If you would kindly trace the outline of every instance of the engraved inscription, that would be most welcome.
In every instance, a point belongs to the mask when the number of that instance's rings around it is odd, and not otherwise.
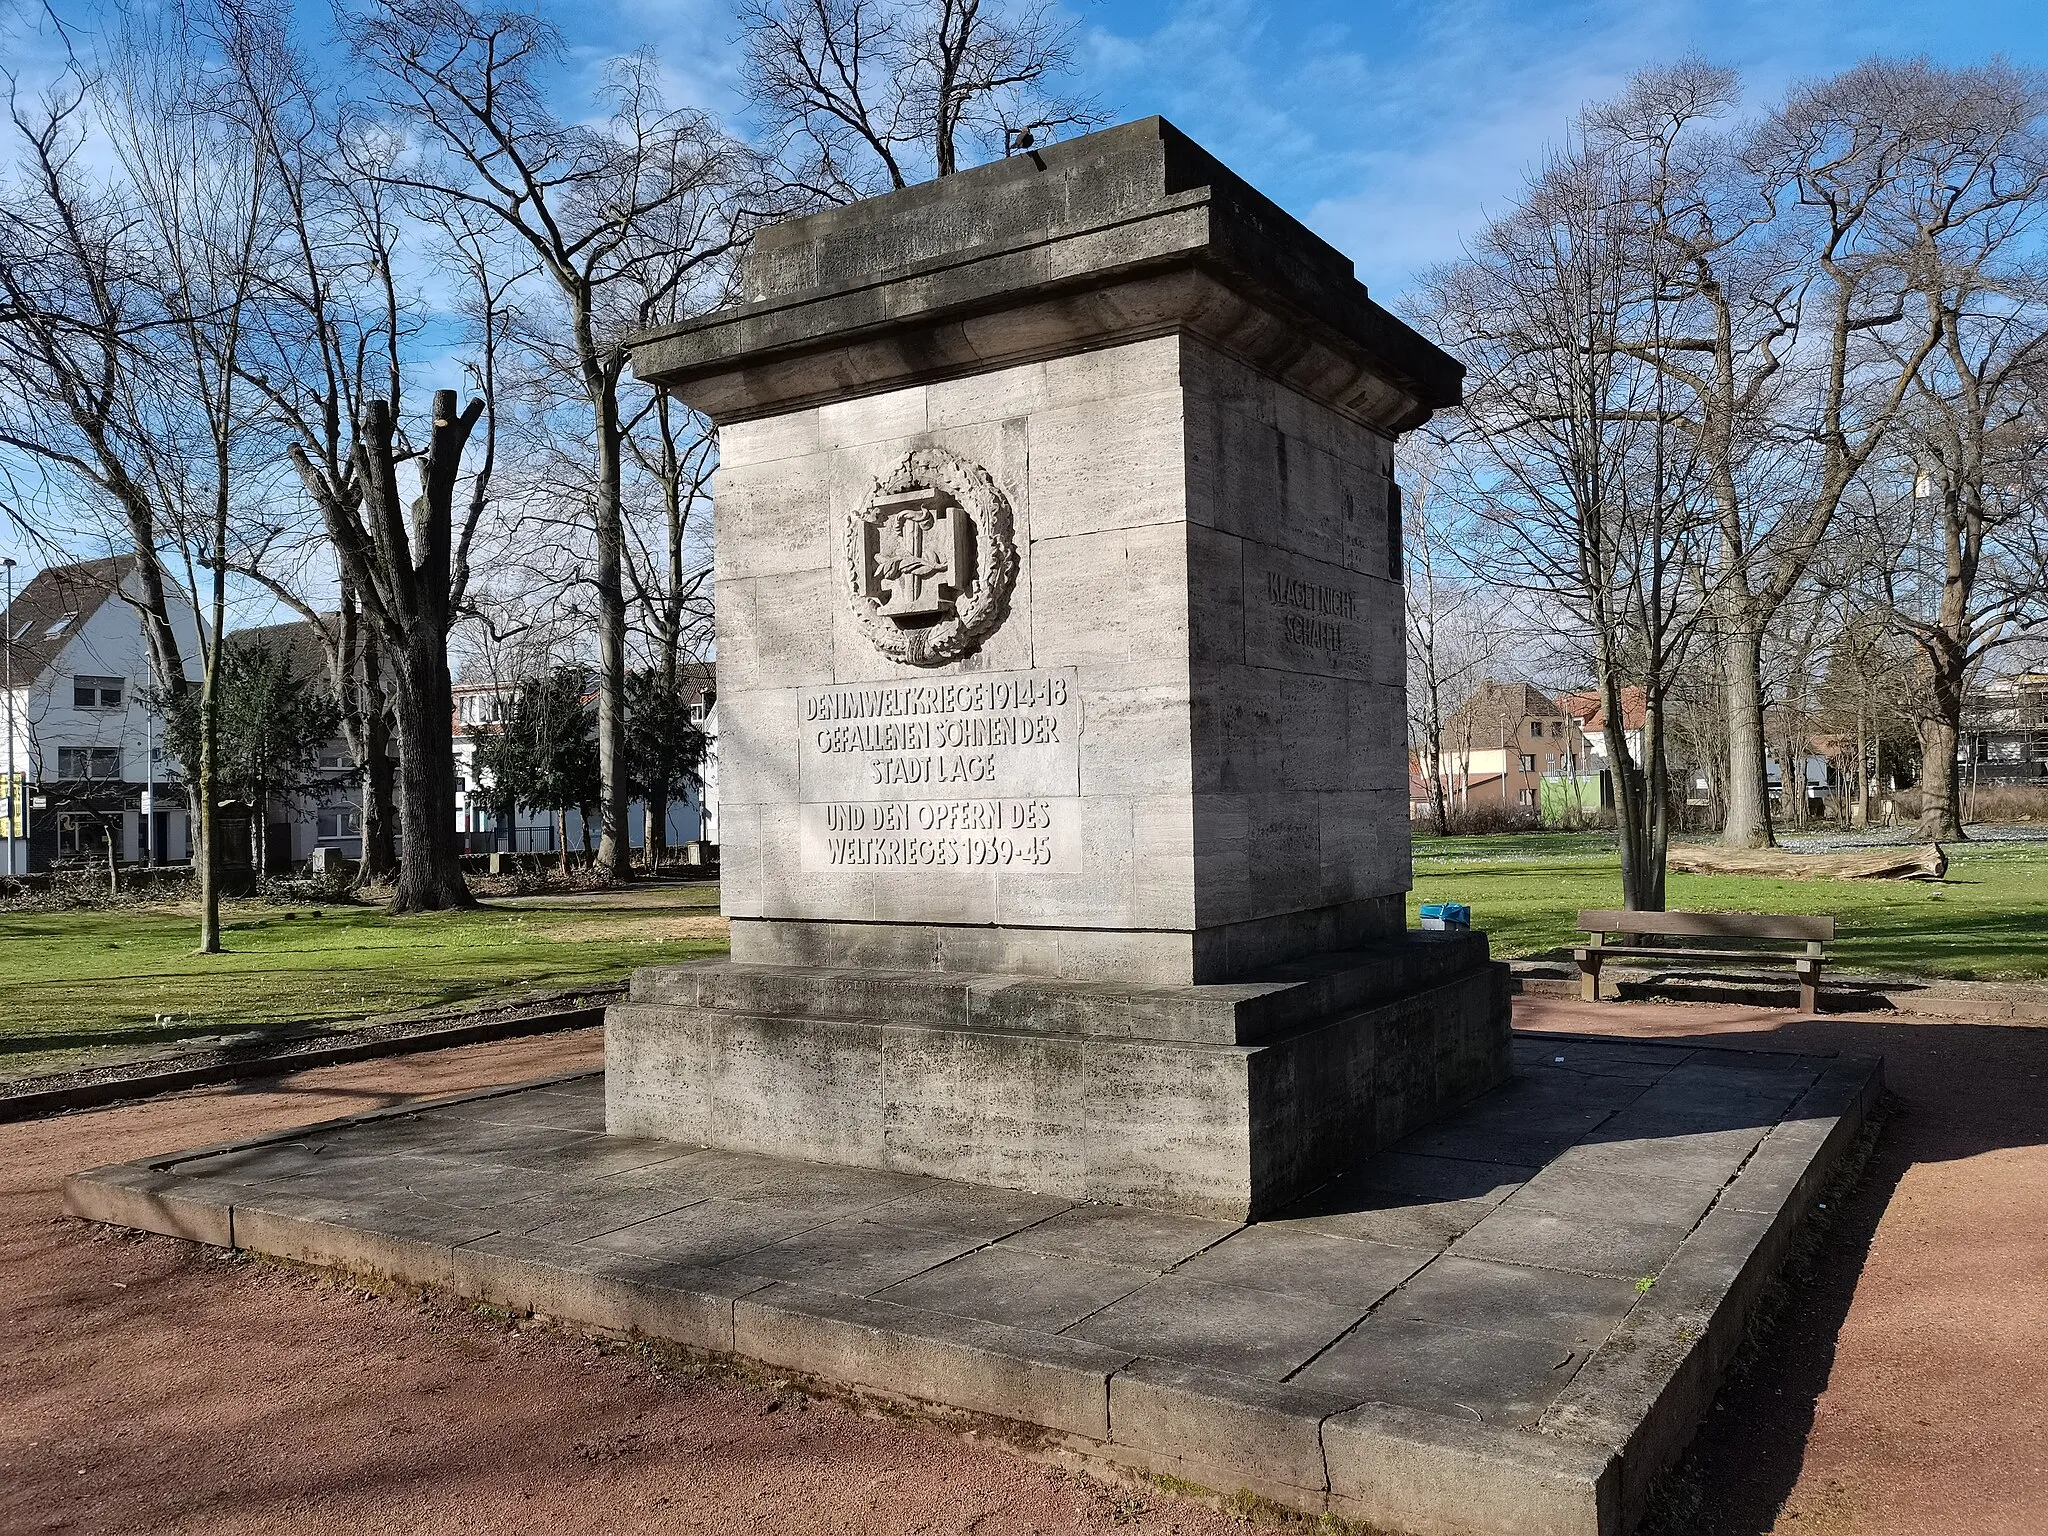
[[[969,797],[1073,796],[1079,794],[1079,705],[1073,668],[1018,673],[988,674],[915,683],[856,684],[799,689],[800,730],[799,765],[800,799],[805,802],[946,799]]]
[[[800,866],[808,871],[893,870],[935,870],[947,872],[1073,873],[1081,870],[1080,801],[1072,798],[985,799],[859,802],[835,801],[800,806]]]
[[[1366,679],[1390,664],[1379,634],[1385,616],[1399,609],[1378,599],[1373,580],[1342,567],[1247,542],[1244,551],[1243,613],[1246,661],[1252,665],[1290,671]]]
[[[1325,584],[1267,571],[1265,593],[1268,604],[1284,610],[1281,633],[1289,645],[1336,654],[1345,649],[1346,621],[1357,618],[1358,606],[1355,592],[1349,588]]]

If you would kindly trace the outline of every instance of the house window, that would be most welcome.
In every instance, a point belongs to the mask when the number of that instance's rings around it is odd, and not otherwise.
[[[45,632],[45,638],[57,637],[67,631],[77,618],[77,613],[65,613],[51,623]]]
[[[1519,767],[1521,772],[1530,773],[1535,771],[1535,758],[1533,754],[1519,754]]]
[[[122,751],[117,745],[104,747],[58,748],[58,777],[63,780],[119,780],[122,774]]]
[[[1557,758],[1555,754],[1545,754],[1545,765],[1546,771],[1554,772],[1557,768],[1558,764]]]
[[[1535,738],[1541,738],[1543,735],[1543,722],[1539,720],[1531,721],[1530,730],[1531,736]]]
[[[78,676],[74,678],[74,706],[78,708],[120,708],[122,703],[125,680],[121,678]]]
[[[1535,791],[1528,789],[1524,789],[1519,792],[1519,803],[1525,807],[1535,805],[1536,801]]]
[[[341,770],[351,767],[345,745],[340,743],[328,743],[319,750],[316,759],[318,768],[325,770]]]
[[[357,836],[360,831],[360,814],[357,808],[345,806],[320,807],[316,815],[316,839],[320,841],[337,841]]]
[[[63,814],[58,817],[58,851],[60,855],[78,855],[96,852],[103,856],[109,844],[109,828],[92,816]]]

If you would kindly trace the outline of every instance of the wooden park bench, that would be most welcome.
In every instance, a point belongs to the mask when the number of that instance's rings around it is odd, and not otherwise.
[[[1655,912],[1590,910],[1579,912],[1577,927],[1592,938],[1572,952],[1580,974],[1582,1000],[1598,1001],[1600,969],[1607,959],[1658,959],[1740,965],[1747,968],[1790,969],[1798,976],[1802,1011],[1817,1012],[1817,990],[1826,942],[1835,936],[1834,917],[1736,913]],[[1742,947],[1715,947],[1685,942],[1698,940],[1745,941]],[[1608,935],[1617,935],[1622,942],[1608,942]]]

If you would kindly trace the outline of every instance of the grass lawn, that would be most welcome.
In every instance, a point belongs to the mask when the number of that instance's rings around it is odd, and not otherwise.
[[[1979,979],[2048,978],[2048,842],[1951,845],[1948,878],[1942,883],[1895,881],[1805,881],[1673,874],[1669,879],[1666,903],[1671,909],[1833,914],[1839,937],[1829,948],[1831,963],[1853,971]],[[1421,901],[1462,901],[1472,906],[1474,926],[1488,931],[1496,957],[1525,956],[1573,944],[1578,910],[1621,906],[1618,857],[1612,837],[1598,834],[1531,834],[1416,840],[1410,915]]]
[[[0,1072],[59,1064],[51,1056],[91,1047],[134,1047],[301,1022],[351,1020],[374,1014],[616,980],[651,961],[684,959],[725,949],[715,883],[644,887],[591,897],[533,898],[496,902],[471,912],[395,918],[369,907],[286,908],[233,902],[223,914],[225,955],[196,957],[196,913],[179,907],[48,913],[0,913]]]
[[[473,912],[392,918],[375,909],[232,904],[225,917],[225,956],[195,957],[196,918],[190,910],[170,907],[67,913],[0,913],[0,1075],[70,1065],[88,1049],[96,1058],[198,1036],[325,1022],[624,978],[637,965],[722,951],[725,943],[715,884],[639,887],[615,894],[497,901]],[[1816,882],[1673,875],[1667,897],[1673,909],[1832,913],[1840,928],[1831,952],[1845,969],[1983,979],[2048,979],[2048,842],[1954,847],[1947,882]],[[1570,946],[1579,909],[1620,905],[1618,862],[1612,839],[1596,833],[1416,839],[1413,907],[1426,899],[1467,901],[1501,958]]]

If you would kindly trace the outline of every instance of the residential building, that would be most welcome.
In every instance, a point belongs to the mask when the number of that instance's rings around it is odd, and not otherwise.
[[[339,734],[317,746],[299,789],[263,807],[268,826],[264,845],[271,874],[310,862],[317,850],[327,848],[352,861],[361,858],[361,773],[345,738]],[[297,620],[232,631],[228,645],[281,648],[288,654],[293,674],[331,692],[332,670],[325,642],[312,621]],[[222,808],[222,861],[231,868],[253,863],[247,811]]]
[[[156,684],[142,615],[140,570],[132,554],[43,569],[18,590],[1,623],[12,684],[0,707],[0,785],[4,785],[10,744],[23,817],[11,827],[0,814],[0,873],[41,871],[62,860],[108,857],[124,862],[165,863],[189,860],[191,839],[185,796],[171,784],[162,753],[161,722],[147,704]],[[170,617],[188,678],[202,674],[197,614],[172,591]]]
[[[1606,716],[1600,693],[1596,688],[1561,694],[1556,701],[1576,722],[1583,740],[1587,763],[1598,770],[1612,770],[1606,735]],[[1640,686],[1625,686],[1620,691],[1624,742],[1632,760],[1642,764],[1647,695]]]
[[[2033,671],[1995,680],[1971,691],[1965,700],[1957,761],[1964,783],[1975,785],[2008,784],[2040,785],[2048,782],[2048,672]]]
[[[1576,720],[1541,690],[1528,683],[1487,681],[1446,720],[1439,764],[1449,802],[1461,808],[1491,804],[1535,816],[1546,803],[1546,780],[1575,787],[1590,774],[1597,781],[1597,769],[1589,769],[1586,740]]]
[[[554,813],[521,806],[509,823],[491,815],[479,790],[485,788],[475,764],[475,731],[487,731],[500,725],[510,710],[516,684],[483,683],[456,687],[453,725],[457,771],[456,823],[466,852],[506,851],[556,853],[558,832]],[[710,663],[694,663],[684,666],[684,684],[691,718],[707,735],[704,794],[692,792],[667,805],[666,842],[671,850],[693,841],[716,842],[709,804],[715,805],[716,748],[715,669]],[[645,847],[647,805],[637,798],[628,805],[628,841],[636,849]],[[580,849],[585,836],[582,812],[572,809],[565,815],[568,847]],[[593,814],[588,840],[595,846],[599,831]]]

